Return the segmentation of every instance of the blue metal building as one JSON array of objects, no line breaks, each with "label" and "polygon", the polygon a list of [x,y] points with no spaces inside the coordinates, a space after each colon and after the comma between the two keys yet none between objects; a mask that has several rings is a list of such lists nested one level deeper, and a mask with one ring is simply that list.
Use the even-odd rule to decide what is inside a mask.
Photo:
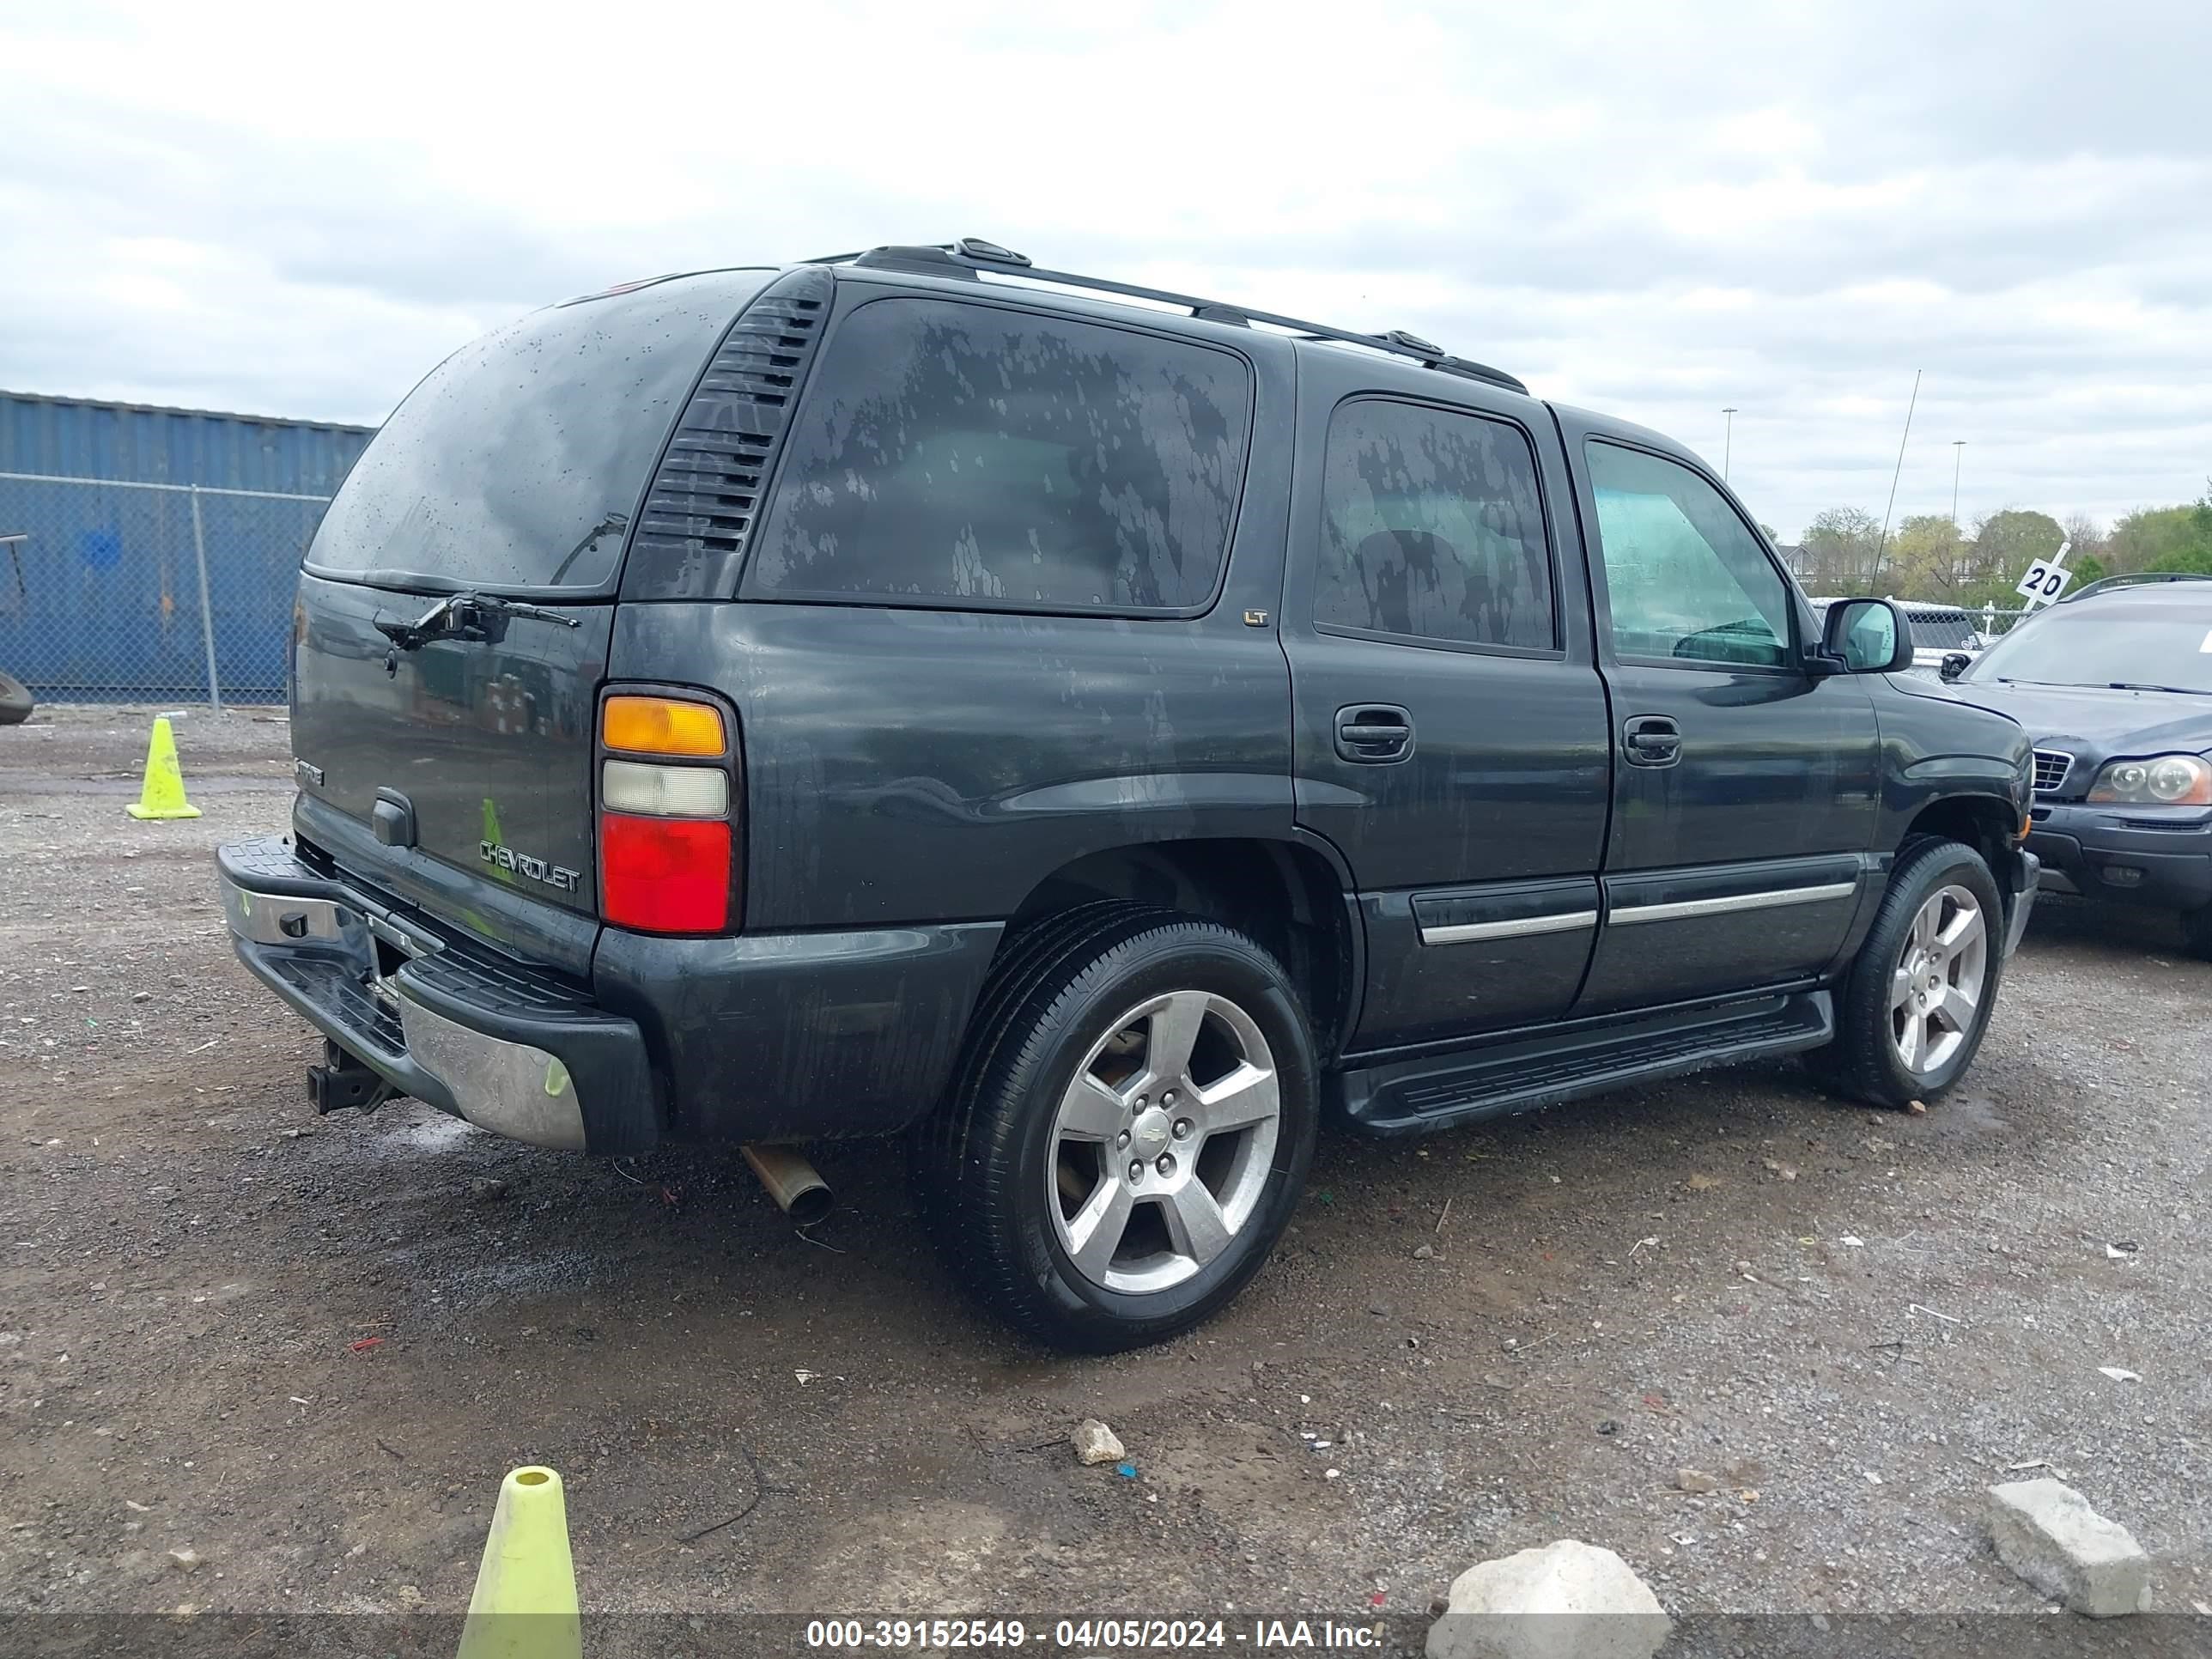
[{"label": "blue metal building", "polygon": [[207,698],[243,702],[278,700],[284,695],[286,647],[295,572],[327,501],[373,434],[374,428],[0,392],[0,665],[47,699]]}]

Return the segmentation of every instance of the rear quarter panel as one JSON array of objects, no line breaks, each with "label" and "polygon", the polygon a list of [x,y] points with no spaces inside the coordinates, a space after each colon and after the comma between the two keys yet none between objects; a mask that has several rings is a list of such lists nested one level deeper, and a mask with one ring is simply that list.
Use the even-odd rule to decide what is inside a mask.
[{"label": "rear quarter panel", "polygon": [[1229,595],[1205,618],[1158,621],[993,615],[857,606],[722,602],[622,607],[617,622],[610,676],[686,680],[721,690],[739,709],[746,775],[745,929],[751,933],[1006,918],[1049,872],[1078,857],[1118,846],[1201,836],[1291,836],[1287,669],[1271,629],[1247,629],[1234,563]]},{"label": "rear quarter panel", "polygon": [[[1277,635],[1289,470],[1291,352],[1287,343],[1216,325],[1193,325],[1253,365],[1253,434],[1221,589],[1202,615],[1139,619],[668,593],[618,606],[610,647],[608,678],[712,688],[737,711],[743,755],[743,933],[729,939],[647,940],[608,929],[594,959],[595,987],[609,1006],[644,1009],[656,1064],[672,1094],[671,1133],[720,1141],[878,1133],[899,1128],[939,1097],[1005,921],[1058,868],[1102,850],[1197,837],[1293,840],[1288,667]],[[861,298],[899,285],[872,274]]]},{"label": "rear quarter panel", "polygon": [[1118,847],[1197,837],[1293,839],[1288,667],[1278,638],[1291,453],[1292,359],[1287,342],[1216,326],[1212,337],[1249,358],[1255,398],[1250,450],[1220,593],[1202,616],[1152,618],[976,612],[863,604],[714,600],[621,605],[611,647],[609,678],[695,683],[722,691],[739,712],[745,781],[745,931],[751,933],[1006,919],[1050,872],[1078,858]]}]

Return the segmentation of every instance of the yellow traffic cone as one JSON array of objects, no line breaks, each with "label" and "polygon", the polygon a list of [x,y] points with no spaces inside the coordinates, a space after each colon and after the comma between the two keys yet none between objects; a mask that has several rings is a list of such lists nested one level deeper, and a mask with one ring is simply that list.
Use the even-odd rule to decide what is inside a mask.
[{"label": "yellow traffic cone", "polygon": [[141,800],[125,809],[135,819],[149,820],[197,818],[202,815],[186,799],[170,721],[165,715],[155,719],[144,772]]},{"label": "yellow traffic cone", "polygon": [[458,1659],[580,1659],[580,1628],[561,1477],[550,1468],[526,1467],[509,1472],[502,1483],[459,1645]]}]

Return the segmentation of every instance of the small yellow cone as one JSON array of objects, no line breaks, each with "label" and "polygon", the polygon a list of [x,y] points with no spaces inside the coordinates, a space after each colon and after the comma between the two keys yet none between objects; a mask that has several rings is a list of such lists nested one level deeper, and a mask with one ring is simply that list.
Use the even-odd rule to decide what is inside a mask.
[{"label": "small yellow cone", "polygon": [[143,820],[198,818],[202,813],[186,799],[171,724],[166,715],[155,719],[143,776],[141,801],[126,808],[131,817]]},{"label": "small yellow cone", "polygon": [[580,1628],[561,1478],[553,1469],[532,1466],[510,1471],[502,1483],[460,1642],[458,1659],[580,1659]]}]

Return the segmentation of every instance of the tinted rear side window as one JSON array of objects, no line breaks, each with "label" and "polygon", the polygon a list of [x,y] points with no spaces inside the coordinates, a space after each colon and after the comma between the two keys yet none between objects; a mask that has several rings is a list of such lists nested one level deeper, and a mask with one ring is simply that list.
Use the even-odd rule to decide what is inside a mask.
[{"label": "tinted rear side window", "polygon": [[307,556],[308,567],[320,574],[446,586],[599,589],[616,574],[629,524],[680,407],[724,330],[774,272],[719,272],[656,283],[627,293],[543,309],[461,348],[437,367],[398,407],[364,452],[325,516]]},{"label": "tinted rear side window", "polygon": [[785,597],[905,602],[975,608],[1164,611],[1200,608],[1212,599],[1224,558],[1247,453],[1252,396],[1248,366],[1231,353],[1116,328],[958,302],[893,298],[858,307],[834,335],[793,429],[747,591]]},{"label": "tinted rear side window", "polygon": [[1534,454],[1525,434],[1509,422],[1390,401],[1365,398],[1340,406],[1331,421],[1324,481],[1323,525],[1315,620],[1323,625],[1459,643],[1549,650],[1557,646],[1552,570]]}]

